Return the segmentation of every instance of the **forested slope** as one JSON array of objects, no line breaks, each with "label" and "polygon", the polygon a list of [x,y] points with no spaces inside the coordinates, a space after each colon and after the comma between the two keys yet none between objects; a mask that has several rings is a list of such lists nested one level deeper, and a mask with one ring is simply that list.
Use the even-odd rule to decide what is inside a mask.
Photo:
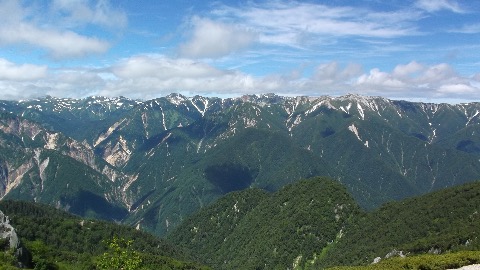
[{"label": "forested slope", "polygon": [[[205,262],[217,269],[323,269],[327,267],[350,265],[366,265],[392,257],[411,256],[427,254],[446,254],[454,252],[473,251],[480,250],[480,182],[475,182],[396,202],[391,202],[374,211],[366,212],[358,206],[340,183],[324,178],[313,178],[288,185],[275,193],[269,194],[253,189],[229,194],[185,221],[167,238],[172,241],[195,251]],[[445,257],[448,262],[461,260],[474,262],[479,253],[457,253],[459,254]],[[389,260],[379,265],[389,266]],[[411,263],[421,260],[412,258]],[[434,260],[429,257],[423,257],[429,260]]]},{"label": "forested slope", "polygon": [[53,208],[48,206],[26,202],[6,201],[0,201],[0,210],[9,216],[11,225],[15,228],[20,239],[32,254],[34,269],[93,269],[98,266],[105,252],[110,252],[112,241],[116,243],[126,252],[130,252],[140,259],[139,267],[146,269],[208,269],[199,264],[191,262],[194,258],[184,251],[163,240],[146,233],[127,226],[96,220],[84,219]]}]

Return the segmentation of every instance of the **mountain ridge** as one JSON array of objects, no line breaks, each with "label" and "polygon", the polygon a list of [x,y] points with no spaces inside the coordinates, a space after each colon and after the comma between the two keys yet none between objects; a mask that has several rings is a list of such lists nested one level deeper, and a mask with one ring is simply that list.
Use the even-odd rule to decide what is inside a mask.
[{"label": "mountain ridge", "polygon": [[[394,257],[405,258],[414,258],[418,255],[447,254],[465,251],[477,251],[476,255],[469,255],[478,261],[479,239],[478,215],[480,187],[480,182],[470,183],[395,202],[390,202],[375,210],[368,212],[361,210],[341,184],[331,179],[317,177],[299,181],[285,186],[276,192],[268,194],[254,188],[228,194],[209,206],[202,209],[181,223],[167,238],[183,247],[195,251],[206,263],[218,269],[323,269],[334,266],[359,265],[370,265],[380,262],[387,261],[385,269],[389,269],[387,260]],[[398,262],[398,269],[447,269],[439,267],[414,267],[413,261]],[[447,261],[437,263],[448,265]],[[381,265],[377,269],[382,269]]]},{"label": "mountain ridge", "polygon": [[[273,94],[250,95],[234,98],[187,97],[180,94],[171,94],[165,97],[142,101],[120,98],[91,97],[83,99],[60,99],[51,97],[22,101],[0,101],[2,124],[0,128],[0,169],[3,173],[4,194],[9,183],[17,183],[10,198],[39,199],[53,205],[59,204],[61,198],[48,192],[41,192],[41,183],[47,183],[56,176],[55,171],[45,158],[34,161],[35,152],[57,154],[59,162],[73,157],[78,163],[67,162],[73,171],[96,171],[98,175],[89,187],[80,187],[68,194],[82,194],[87,191],[105,200],[107,204],[124,209],[126,214],[123,222],[163,235],[194,211],[239,188],[255,187],[273,191],[297,180],[314,176],[330,176],[343,183],[362,207],[372,209],[384,203],[479,179],[478,158],[480,151],[480,103],[456,104],[439,104],[389,100],[385,98],[350,95],[338,97],[284,97]],[[24,124],[23,131],[12,132],[7,121],[19,122],[18,127]],[[74,184],[65,174],[58,184],[66,187]],[[32,136],[36,132],[42,136]]]}]

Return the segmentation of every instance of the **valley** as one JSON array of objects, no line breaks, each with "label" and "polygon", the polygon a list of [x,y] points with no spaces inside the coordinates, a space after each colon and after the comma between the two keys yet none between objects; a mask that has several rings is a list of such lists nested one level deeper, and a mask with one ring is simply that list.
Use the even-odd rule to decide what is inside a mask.
[{"label": "valley", "polygon": [[328,176],[342,183],[363,209],[374,209],[386,202],[399,200],[480,179],[479,103],[460,104],[456,105],[419,103],[353,95],[337,97],[283,97],[272,94],[243,96],[239,98],[186,97],[179,94],[172,94],[165,97],[144,101],[120,98],[92,97],[81,99],[60,99],[52,97],[20,101],[0,101],[0,168],[1,194],[3,199],[18,199],[45,203],[84,216],[116,221],[164,236],[195,211],[209,205],[229,192],[251,188],[259,188],[272,193],[298,180],[315,176]]}]

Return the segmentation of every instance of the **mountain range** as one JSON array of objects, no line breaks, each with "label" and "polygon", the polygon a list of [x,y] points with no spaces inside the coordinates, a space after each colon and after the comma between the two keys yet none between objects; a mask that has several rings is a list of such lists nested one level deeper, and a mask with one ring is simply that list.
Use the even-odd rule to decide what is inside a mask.
[{"label": "mountain range", "polygon": [[328,176],[343,184],[361,208],[372,210],[387,202],[414,196],[480,179],[480,103],[456,104],[437,104],[389,100],[384,98],[353,95],[337,97],[283,97],[272,94],[247,96],[226,99],[172,94],[165,97],[144,101],[123,98],[90,97],[83,99],[72,99],[48,97],[19,101],[0,101],[0,195],[2,199],[16,199],[46,203],[79,215],[117,221],[160,235],[166,235],[191,214],[231,192],[253,188],[274,192],[291,183],[313,176]]}]

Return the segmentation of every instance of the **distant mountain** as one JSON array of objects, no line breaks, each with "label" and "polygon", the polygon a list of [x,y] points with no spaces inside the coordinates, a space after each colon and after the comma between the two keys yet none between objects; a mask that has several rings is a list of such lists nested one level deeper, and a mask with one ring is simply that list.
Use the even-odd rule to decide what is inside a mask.
[{"label": "distant mountain", "polygon": [[225,99],[172,94],[165,97],[144,101],[121,98],[90,97],[85,99],[61,99],[50,97],[21,101],[0,101],[0,179],[3,197],[45,202],[80,214],[121,221],[161,235],[167,233],[190,214],[230,192],[252,187],[272,192],[300,179],[316,176],[329,176],[342,182],[363,208],[373,209],[384,203],[480,179],[480,102],[459,105],[418,103],[352,95],[337,97],[283,97],[272,94],[247,96]]},{"label": "distant mountain", "polygon": [[[204,261],[216,269],[323,269],[327,267],[346,265],[366,265],[393,257],[429,254],[442,254],[470,250],[480,250],[479,234],[480,182],[471,183],[396,202],[391,202],[372,212],[363,212],[339,182],[323,178],[313,178],[293,183],[270,195],[255,189],[248,189],[243,191],[230,193],[211,205],[199,211],[179,225],[168,237],[173,242],[195,251]],[[463,261],[463,265],[479,261],[478,254],[460,253],[447,260],[456,260],[460,257],[468,255]],[[396,265],[405,265],[394,269],[416,269],[412,266],[419,264],[414,260],[408,260],[404,263],[396,262]],[[444,269],[448,268],[429,268],[434,257],[425,258],[426,265],[418,269]],[[391,269],[388,263],[375,269]],[[412,263],[409,268],[407,262]],[[442,264],[448,266],[447,262]]]}]

